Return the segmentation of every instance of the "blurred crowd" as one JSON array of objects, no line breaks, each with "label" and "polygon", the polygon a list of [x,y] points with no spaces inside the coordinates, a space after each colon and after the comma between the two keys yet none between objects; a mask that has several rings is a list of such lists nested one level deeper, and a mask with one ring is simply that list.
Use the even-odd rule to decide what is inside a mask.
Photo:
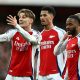
[{"label": "blurred crowd", "polygon": [[[11,47],[10,42],[5,42],[7,43],[3,42],[5,43],[0,43],[0,80],[4,80],[7,74],[7,72],[9,65],[10,57],[11,53],[10,55],[10,49]],[[2,24],[0,24],[0,34],[1,34],[8,30],[8,27]]]},{"label": "blurred crowd", "polygon": [[6,76],[9,64],[10,54],[10,47],[9,43],[4,43],[0,44],[0,80],[4,80],[5,76]]}]

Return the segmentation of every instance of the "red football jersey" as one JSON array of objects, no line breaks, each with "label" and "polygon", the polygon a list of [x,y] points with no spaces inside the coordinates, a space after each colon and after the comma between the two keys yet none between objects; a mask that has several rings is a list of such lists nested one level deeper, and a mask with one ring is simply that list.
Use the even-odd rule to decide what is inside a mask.
[{"label": "red football jersey", "polygon": [[43,30],[41,34],[42,35],[42,39],[40,49],[40,63],[39,74],[45,76],[45,75],[58,73],[58,65],[57,58],[54,54],[53,51],[55,46],[58,42],[62,36],[63,36],[65,31],[55,26],[53,29],[49,30]]},{"label": "red football jersey", "polygon": [[80,42],[80,40],[78,36],[77,37],[71,38],[69,40],[66,46],[67,54],[67,60],[68,74],[68,80],[78,80],[78,65],[79,53],[80,53],[79,48],[80,44],[79,46]]},{"label": "red football jersey", "polygon": [[[10,41],[11,39],[12,47],[11,54],[12,52],[11,57],[11,59],[9,68],[8,73],[9,74],[13,76],[32,76],[33,72],[34,62],[34,57],[33,57],[35,54],[37,47],[37,45],[35,45],[35,46],[25,39],[24,38],[20,33],[15,30],[11,30],[9,31],[3,35],[2,34],[2,38],[0,40],[8,41],[6,40]],[[34,36],[35,36],[36,39],[38,37],[38,35],[37,31],[33,30],[31,30],[33,31],[29,33]]]},{"label": "red football jersey", "polygon": [[10,65],[8,74],[10,74],[14,76],[31,76],[32,74],[32,70],[31,57],[32,53],[31,55],[32,48],[32,45],[24,39],[20,33],[18,32],[17,32],[12,39],[12,52]]}]

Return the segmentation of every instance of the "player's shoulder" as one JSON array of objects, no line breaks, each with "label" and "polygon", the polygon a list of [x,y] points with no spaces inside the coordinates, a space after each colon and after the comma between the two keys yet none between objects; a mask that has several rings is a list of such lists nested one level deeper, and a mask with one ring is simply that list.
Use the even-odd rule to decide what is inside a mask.
[{"label": "player's shoulder", "polygon": [[80,49],[80,32],[77,36],[78,41],[78,45]]},{"label": "player's shoulder", "polygon": [[63,34],[67,32],[63,29],[57,26],[55,26],[54,29],[58,32],[63,33]]},{"label": "player's shoulder", "polygon": [[79,44],[80,42],[80,32],[77,36],[78,40]]},{"label": "player's shoulder", "polygon": [[80,33],[76,36],[80,38]]},{"label": "player's shoulder", "polygon": [[5,32],[8,36],[13,36],[18,32],[17,29],[10,29]]},{"label": "player's shoulder", "polygon": [[33,29],[32,29],[33,35],[37,35],[41,33],[37,30]]},{"label": "player's shoulder", "polygon": [[10,29],[5,32],[7,33],[16,33],[17,31],[17,29]]}]

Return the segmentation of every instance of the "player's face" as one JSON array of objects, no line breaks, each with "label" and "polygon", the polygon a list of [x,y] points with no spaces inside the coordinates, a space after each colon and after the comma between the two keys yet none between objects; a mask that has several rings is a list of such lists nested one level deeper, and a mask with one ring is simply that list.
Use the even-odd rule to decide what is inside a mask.
[{"label": "player's face", "polygon": [[69,35],[76,35],[78,24],[77,26],[77,21],[76,20],[72,18],[68,18],[66,21],[66,29]]},{"label": "player's face", "polygon": [[27,27],[32,24],[32,22],[31,18],[27,17],[26,17],[25,13],[20,13],[19,18],[19,22],[20,26],[24,28],[25,27]]},{"label": "player's face", "polygon": [[40,20],[42,25],[44,26],[48,26],[52,23],[53,19],[52,15],[49,13],[47,12],[49,11],[41,11],[40,16]]}]

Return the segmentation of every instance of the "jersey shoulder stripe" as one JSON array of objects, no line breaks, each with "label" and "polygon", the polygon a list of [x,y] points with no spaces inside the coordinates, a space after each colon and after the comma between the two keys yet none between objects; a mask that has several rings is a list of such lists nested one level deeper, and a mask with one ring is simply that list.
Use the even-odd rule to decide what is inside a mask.
[{"label": "jersey shoulder stripe", "polygon": [[63,34],[67,32],[63,29],[56,26],[55,25],[54,29],[59,32],[63,33]]},{"label": "jersey shoulder stripe", "polygon": [[18,33],[17,29],[11,29],[9,30],[5,33],[8,37],[8,41],[10,41],[16,33],[17,31]]}]

